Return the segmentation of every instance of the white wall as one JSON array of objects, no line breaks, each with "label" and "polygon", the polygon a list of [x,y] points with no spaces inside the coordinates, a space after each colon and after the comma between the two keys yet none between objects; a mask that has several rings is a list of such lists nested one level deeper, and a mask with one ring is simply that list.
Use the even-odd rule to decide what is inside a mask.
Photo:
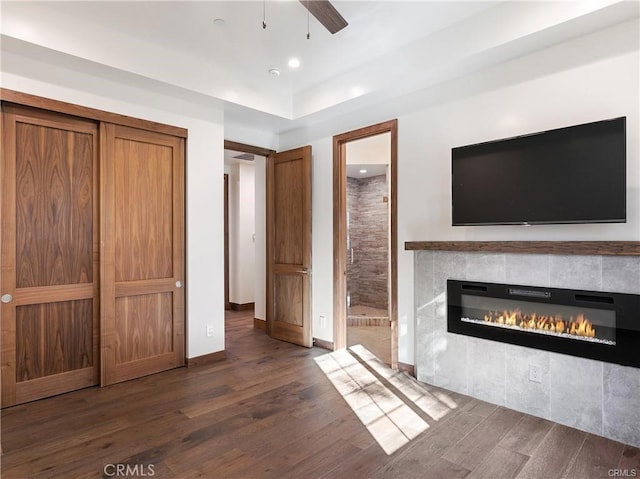
[{"label": "white wall", "polygon": [[[503,64],[489,70],[442,85],[436,91],[400,99],[373,112],[368,119],[351,117],[332,122],[333,135],[398,117],[398,220],[399,362],[414,363],[413,253],[402,250],[404,242],[424,240],[640,240],[640,176],[639,139],[640,117],[638,33],[638,21],[631,21]],[[628,220],[626,224],[536,226],[452,227],[450,216],[450,152],[452,147],[618,116],[627,116],[627,196]],[[307,130],[280,136],[281,149],[307,144],[313,146],[314,166],[313,190],[314,337],[332,341],[332,261],[332,136],[317,139]],[[318,316],[327,314],[327,327],[320,327]],[[320,125],[316,131],[326,131],[328,125]]]},{"label": "white wall", "polygon": [[239,304],[253,303],[255,296],[255,245],[254,241],[255,217],[255,169],[253,164],[237,163],[230,167],[229,188],[229,302]]},{"label": "white wall", "polygon": [[[333,341],[333,211],[333,177],[332,138],[311,142],[312,150],[312,270],[312,334],[314,338]],[[321,321],[320,316],[326,318]]]},{"label": "white wall", "polygon": [[391,157],[391,133],[386,133],[380,134],[349,142],[345,144],[346,152],[346,165],[356,164],[384,164],[389,165]]},{"label": "white wall", "polygon": [[255,228],[254,226],[255,236],[254,287],[255,308],[254,313],[254,317],[259,319],[266,320],[266,157],[256,156],[254,161],[255,165]]},{"label": "white wall", "polygon": [[[254,317],[259,319],[266,320],[266,158],[261,156],[255,156],[254,162],[248,165],[252,170],[250,175],[247,170],[241,175],[238,166],[229,164],[224,167],[225,173],[229,174],[229,198],[230,242],[229,246],[230,268],[230,302],[242,304],[251,302],[255,303]],[[244,229],[255,235],[251,243],[238,241],[238,215],[243,216]],[[252,200],[254,208],[249,212],[248,204]],[[235,285],[232,293],[232,285]],[[252,225],[248,224],[253,221]]]},{"label": "white wall", "polygon": [[[131,86],[139,83],[139,78],[130,78],[122,72],[122,82],[89,75],[9,52],[2,52],[2,87],[58,100],[185,128],[188,130],[186,176],[186,233],[187,259],[186,270],[187,358],[224,350],[224,341],[223,206],[223,151],[224,133],[222,108],[218,103],[206,100],[196,101],[180,97],[180,90],[173,95],[155,93],[149,84],[146,89]],[[214,325],[214,336],[206,337],[206,325]]]}]

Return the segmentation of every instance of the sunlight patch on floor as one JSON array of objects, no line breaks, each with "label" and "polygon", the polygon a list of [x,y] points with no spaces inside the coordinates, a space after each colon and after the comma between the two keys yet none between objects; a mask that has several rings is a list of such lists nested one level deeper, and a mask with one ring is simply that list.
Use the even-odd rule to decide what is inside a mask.
[{"label": "sunlight patch on floor", "polygon": [[360,420],[387,454],[391,454],[414,438],[429,427],[427,423],[386,387],[368,370],[361,364],[346,350],[341,350],[315,358],[316,362],[339,392]]},{"label": "sunlight patch on floor", "polygon": [[[357,345],[350,348],[354,351],[342,350],[316,357],[315,361],[383,450],[390,455],[429,428],[429,424],[408,404],[383,383],[382,378],[396,388],[414,405],[436,420],[444,416],[451,408],[431,394],[410,378],[401,373],[390,369],[363,346]],[[357,359],[365,361],[376,373],[374,374]]]},{"label": "sunlight patch on floor", "polygon": [[414,379],[399,371],[391,369],[372,353],[361,345],[356,345],[349,348],[355,354],[377,373],[397,389],[416,406],[434,420],[439,420],[447,414],[453,409],[457,408],[455,401],[444,393],[435,394],[431,392],[424,386],[415,381]]}]

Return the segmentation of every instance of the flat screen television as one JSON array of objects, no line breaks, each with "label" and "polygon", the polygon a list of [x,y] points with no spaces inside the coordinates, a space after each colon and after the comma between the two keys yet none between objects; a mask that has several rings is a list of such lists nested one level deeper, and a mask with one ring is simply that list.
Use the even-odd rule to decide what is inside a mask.
[{"label": "flat screen television", "polygon": [[509,225],[607,223],[626,222],[626,116],[500,140],[452,148],[452,222],[453,226],[472,225]]}]

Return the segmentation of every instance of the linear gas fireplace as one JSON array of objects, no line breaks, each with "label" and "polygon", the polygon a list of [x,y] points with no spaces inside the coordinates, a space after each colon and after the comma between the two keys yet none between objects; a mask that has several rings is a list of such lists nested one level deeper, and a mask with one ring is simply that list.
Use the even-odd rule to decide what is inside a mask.
[{"label": "linear gas fireplace", "polygon": [[630,366],[640,367],[640,296],[636,295],[514,285],[451,280],[447,280],[448,315],[448,331],[487,339]]}]

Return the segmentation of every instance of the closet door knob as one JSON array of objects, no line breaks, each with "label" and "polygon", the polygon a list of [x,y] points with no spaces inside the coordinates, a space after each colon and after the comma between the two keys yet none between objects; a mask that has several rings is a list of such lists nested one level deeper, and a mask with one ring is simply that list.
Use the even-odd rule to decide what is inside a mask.
[{"label": "closet door knob", "polygon": [[181,288],[183,284],[182,281],[178,280],[175,284],[177,288]]},{"label": "closet door knob", "polygon": [[9,303],[11,302],[13,298],[12,295],[8,294],[5,294],[1,296],[0,301],[2,301],[2,303]]}]

